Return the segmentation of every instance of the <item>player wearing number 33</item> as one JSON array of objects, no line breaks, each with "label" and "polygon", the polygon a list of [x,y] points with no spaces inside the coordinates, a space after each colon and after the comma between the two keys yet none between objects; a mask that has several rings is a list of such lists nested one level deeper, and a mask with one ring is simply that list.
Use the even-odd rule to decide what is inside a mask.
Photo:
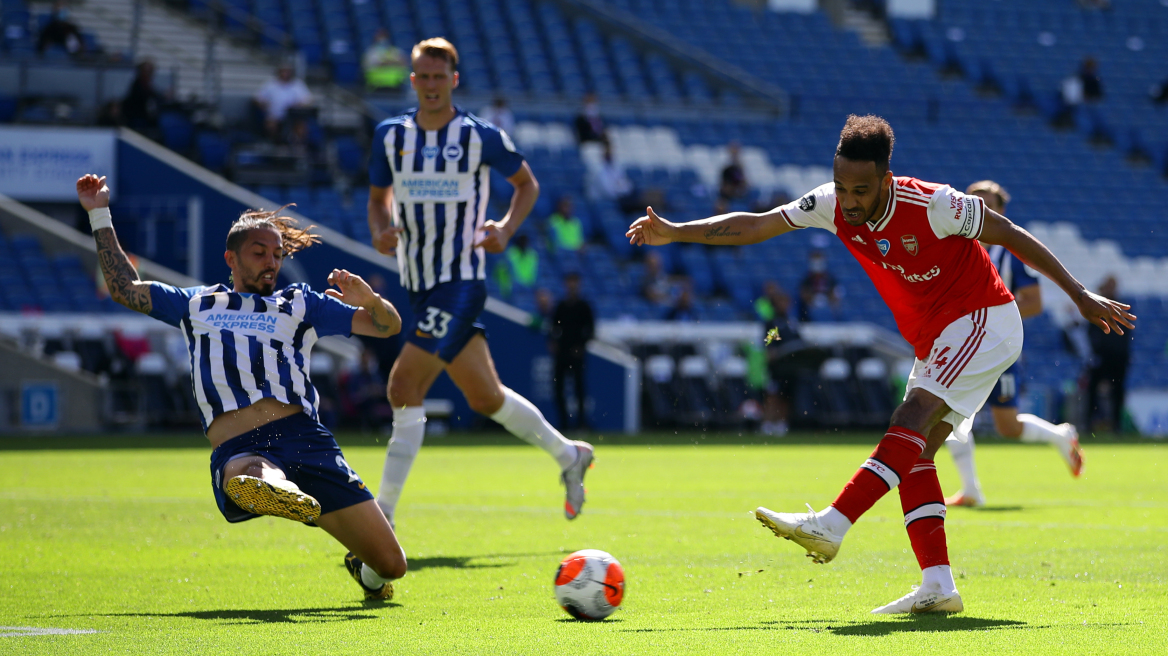
[{"label": "player wearing number 33", "polygon": [[903,403],[892,413],[890,428],[872,454],[828,508],[821,512],[779,513],[760,507],[754,515],[775,534],[803,546],[815,562],[826,563],[836,556],[846,532],[883,496],[898,486],[906,529],[922,572],[923,584],[902,598],[872,611],[876,613],[958,612],[964,609],[950,570],[944,527],[946,509],[933,458],[952,430],[982,406],[1002,373],[1016,360],[1023,345],[1022,323],[1014,299],[977,240],[1003,246],[1028,265],[1051,279],[1072,298],[1085,318],[1107,331],[1133,327],[1129,307],[1087,291],[1038,240],[1000,214],[987,208],[979,196],[962,194],[948,186],[893,175],[889,167],[894,140],[891,125],[877,116],[849,116],[841,134],[833,164],[833,181],[809,192],[802,199],[761,214],[731,213],[685,224],[668,223],[652,211],[632,224],[627,234],[634,245],[659,245],[676,241],[726,245],[753,244],[800,228],[820,228],[835,234],[864,268],[894,315],[900,332],[914,348],[917,359],[909,379]]},{"label": "player wearing number 33", "polygon": [[275,286],[284,258],[320,240],[277,211],[246,211],[229,229],[224,257],[231,272],[231,286],[221,284],[180,289],[160,282],[142,281],[120,246],[113,227],[105,178],[87,174],[76,182],[79,201],[89,213],[102,273],[114,301],[182,330],[190,354],[192,389],[206,436],[211,441],[211,481],[216,502],[227,522],[241,522],[262,515],[280,516],[324,529],[349,550],[344,563],[368,599],[390,599],[394,593],[390,581],[404,576],[407,566],[405,554],[362,479],[350,468],[332,435],[317,419],[318,395],[309,377],[311,348],[320,336],[357,334],[385,338],[397,333],[402,325],[397,310],[359,277],[344,270],[333,270],[328,281],[340,289],[320,294],[300,282],[278,290]]},{"label": "player wearing number 33", "polygon": [[[565,440],[530,402],[502,384],[495,369],[479,319],[486,302],[486,253],[501,253],[533,207],[540,189],[527,163],[504,131],[452,105],[452,93],[459,83],[457,50],[447,40],[437,37],[420,42],[411,51],[411,84],[417,94],[418,108],[376,126],[368,169],[371,187],[368,214],[374,248],[385,254],[396,254],[400,280],[408,290],[415,323],[405,327],[406,344],[391,371],[387,392],[394,411],[394,425],[376,501],[392,524],[405,481],[424,439],[424,397],[440,373],[445,370],[475,411],[490,417],[516,436],[545,450],[557,460],[566,490],[565,515],[574,520],[584,504],[583,478],[592,461],[593,449],[588,443]],[[485,221],[492,167],[502,173],[514,187],[510,209],[502,221]]]}]

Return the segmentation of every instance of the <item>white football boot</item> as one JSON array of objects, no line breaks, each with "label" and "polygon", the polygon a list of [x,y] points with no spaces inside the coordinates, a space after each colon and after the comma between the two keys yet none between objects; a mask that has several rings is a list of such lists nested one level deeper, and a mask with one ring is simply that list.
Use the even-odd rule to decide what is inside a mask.
[{"label": "white football boot", "polygon": [[843,538],[836,535],[822,525],[814,510],[808,505],[809,513],[777,513],[763,507],[757,508],[754,513],[756,518],[777,536],[792,541],[806,549],[810,558],[816,563],[823,564],[830,562],[837,554]]},{"label": "white football boot", "polygon": [[943,593],[935,589],[928,589],[918,586],[913,586],[913,591],[901,598],[889,604],[872,610],[871,614],[910,614],[933,613],[956,613],[965,610],[959,593],[955,590],[950,593]]},{"label": "white football boot", "polygon": [[1084,464],[1084,458],[1082,450],[1079,444],[1077,430],[1073,424],[1067,423],[1063,423],[1057,427],[1067,436],[1066,440],[1057,442],[1054,444],[1063,458],[1066,462],[1073,476],[1078,477],[1081,475]]}]

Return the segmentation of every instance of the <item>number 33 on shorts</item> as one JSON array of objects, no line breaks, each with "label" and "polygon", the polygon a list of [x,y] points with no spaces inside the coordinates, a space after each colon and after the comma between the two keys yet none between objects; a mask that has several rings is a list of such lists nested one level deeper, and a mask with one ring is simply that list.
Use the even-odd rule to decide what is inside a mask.
[{"label": "number 33 on shorts", "polygon": [[419,333],[426,333],[435,338],[440,339],[446,336],[449,327],[449,323],[452,319],[453,315],[436,307],[430,306],[426,308],[426,317],[417,323],[417,329]]}]

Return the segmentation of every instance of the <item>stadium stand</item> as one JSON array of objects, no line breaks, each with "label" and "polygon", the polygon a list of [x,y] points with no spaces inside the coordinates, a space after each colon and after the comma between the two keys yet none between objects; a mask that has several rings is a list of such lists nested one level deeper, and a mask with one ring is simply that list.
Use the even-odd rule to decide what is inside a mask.
[{"label": "stadium stand", "polygon": [[[1132,387],[1168,385],[1168,326],[1163,322],[1168,293],[1168,240],[1157,230],[1168,162],[1168,113],[1147,98],[1147,87],[1165,77],[1168,8],[1155,1],[1117,3],[1109,13],[1081,9],[1071,2],[987,3],[970,0],[940,0],[935,20],[887,20],[893,45],[873,48],[854,33],[837,29],[825,12],[798,13],[755,9],[727,0],[230,0],[234,8],[289,34],[307,62],[339,84],[357,88],[360,55],[383,25],[401,48],[428,36],[449,35],[461,52],[462,91],[479,100],[497,93],[510,99],[519,123],[514,136],[540,179],[544,194],[525,229],[541,258],[539,285],[560,293],[562,273],[588,266],[584,289],[602,319],[659,320],[665,310],[640,297],[644,266],[622,235],[630,217],[613,202],[589,200],[584,183],[600,164],[600,148],[576,145],[567,108],[591,91],[612,111],[609,134],[616,159],[637,188],[666,199],[665,216],[689,221],[714,211],[714,191],[730,142],[740,142],[751,195],[732,204],[732,210],[768,204],[779,194],[794,197],[829,179],[827,170],[840,126],[848,113],[879,113],[898,131],[893,171],[963,187],[976,179],[995,178],[1011,191],[1010,215],[1041,238],[1090,286],[1112,273],[1142,319],[1136,334]],[[704,321],[753,319],[752,303],[767,280],[776,280],[790,293],[797,291],[814,235],[808,230],[751,248],[717,249],[678,245],[660,249],[668,274],[689,280],[698,295],[696,314]],[[248,184],[275,205],[295,202],[298,212],[361,241],[369,240],[364,186],[365,133],[320,132],[326,163],[313,185]],[[1083,364],[1064,348],[1059,326],[1069,316],[1057,290],[1046,288],[1051,312],[1028,323],[1027,371],[1036,384],[1058,394],[1074,382]],[[684,65],[656,40],[629,38],[629,30],[668,34],[676,47],[726,62],[786,91],[789,102],[781,118],[749,110],[742,94],[712,84],[704,68]],[[246,130],[207,129],[178,116],[163,122],[163,142],[214,170],[235,173],[232,147],[249,138]],[[837,318],[895,329],[892,318],[857,264],[834,239],[823,248],[844,295]],[[582,255],[551,254],[539,226],[562,195],[572,196],[590,243]],[[1069,129],[1050,125],[1060,110],[1059,85],[1089,55],[1099,62],[1105,97],[1077,108]],[[22,278],[18,300],[0,299],[7,310],[53,309],[71,288],[55,269],[55,277]],[[647,393],[656,408],[680,388],[681,359],[667,354],[644,354],[655,359]],[[5,54],[22,52],[22,32],[7,25],[31,25],[20,0],[4,0]],[[0,120],[16,117],[17,93],[0,84]],[[509,198],[507,185],[495,181],[490,217],[502,216]],[[858,355],[845,362],[852,371],[840,384],[863,387]],[[508,301],[528,311],[534,308],[533,293],[518,290]],[[369,98],[393,112],[406,107],[399,98]],[[206,11],[204,0],[189,0],[191,12]]]}]

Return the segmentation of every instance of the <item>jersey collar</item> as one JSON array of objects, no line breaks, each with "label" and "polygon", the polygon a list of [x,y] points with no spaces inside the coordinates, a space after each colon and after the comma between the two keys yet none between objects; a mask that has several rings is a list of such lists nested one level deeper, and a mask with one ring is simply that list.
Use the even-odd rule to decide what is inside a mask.
[{"label": "jersey collar", "polygon": [[[451,104],[456,113],[450,121],[441,128],[435,131],[443,130],[458,121],[462,121],[466,113],[458,104]],[[412,125],[412,127],[420,130],[421,128],[417,121],[417,115],[420,110],[419,106],[409,109],[407,114]]]},{"label": "jersey collar", "polygon": [[879,221],[874,224],[870,222],[866,223],[870,232],[880,232],[887,226],[895,212],[896,198],[896,193],[898,186],[894,177],[889,192],[889,201],[884,214]]}]

